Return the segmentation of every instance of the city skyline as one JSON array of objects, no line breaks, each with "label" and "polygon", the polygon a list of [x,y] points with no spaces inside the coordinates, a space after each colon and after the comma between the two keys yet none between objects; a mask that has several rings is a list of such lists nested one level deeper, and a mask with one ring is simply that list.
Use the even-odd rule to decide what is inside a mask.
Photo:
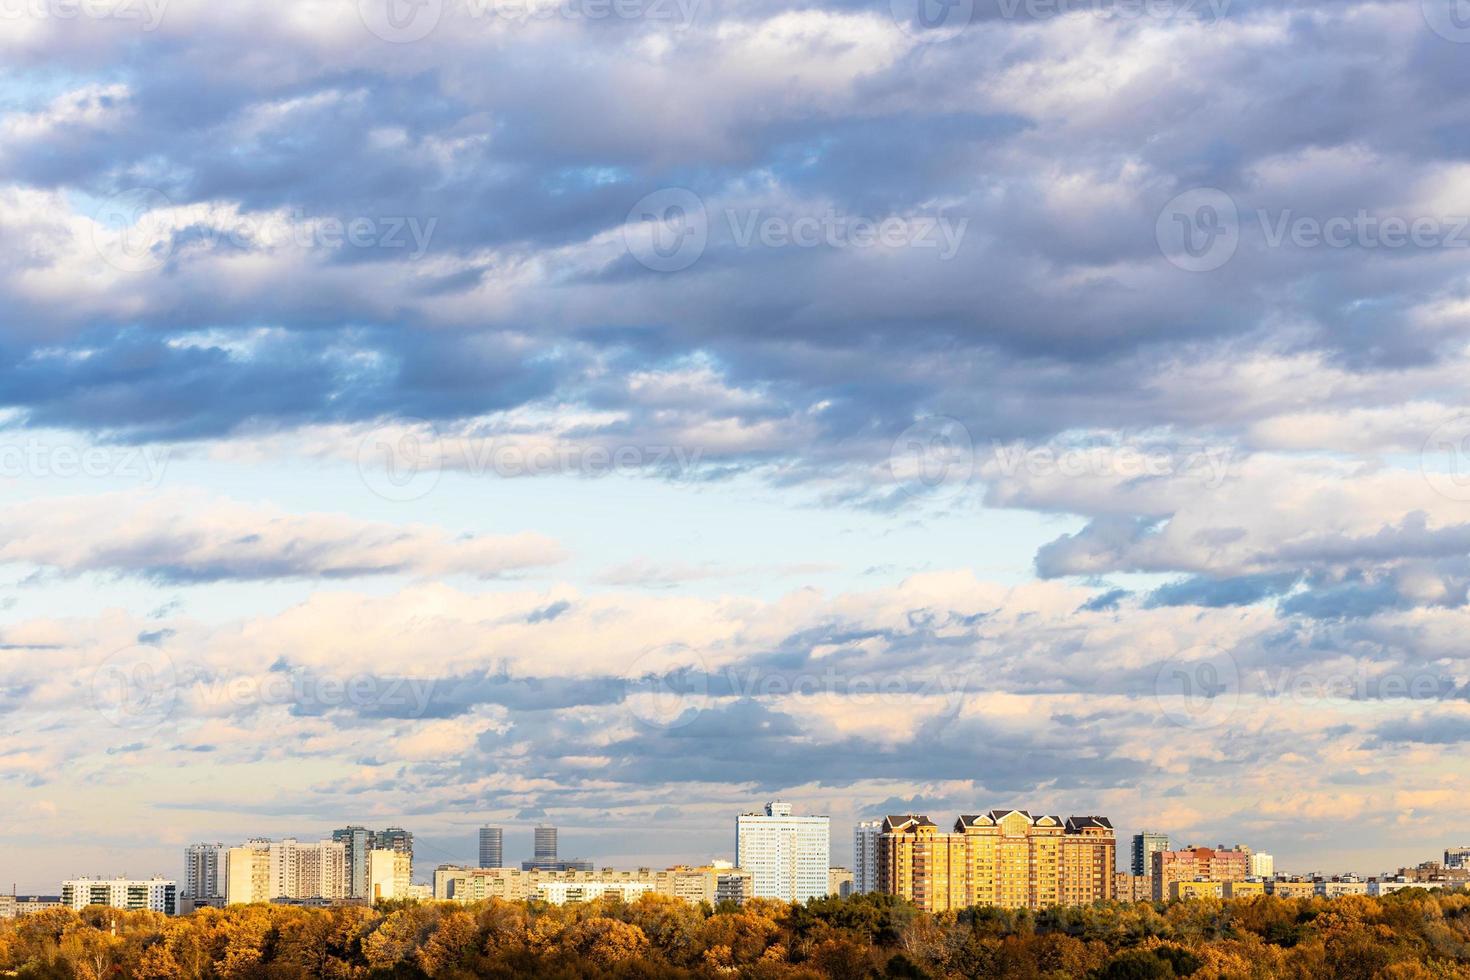
[{"label": "city skyline", "polygon": [[[1470,839],[1459,785],[1470,767],[1470,140],[1470,37],[1461,0],[767,0],[479,1],[0,0],[0,796],[7,804],[0,879],[47,890],[57,873],[178,873],[188,844],[407,827],[423,860],[476,862],[479,826],[504,827],[503,862],[520,867],[525,827],[559,826],[558,864],[662,865],[731,853],[730,817],[773,799],[832,820],[834,859],[851,864],[852,825],[899,814],[1105,814],[1118,829],[1164,828],[1177,846],[1247,840],[1292,869],[1383,870]],[[354,890],[372,888],[367,839],[350,843]]]}]

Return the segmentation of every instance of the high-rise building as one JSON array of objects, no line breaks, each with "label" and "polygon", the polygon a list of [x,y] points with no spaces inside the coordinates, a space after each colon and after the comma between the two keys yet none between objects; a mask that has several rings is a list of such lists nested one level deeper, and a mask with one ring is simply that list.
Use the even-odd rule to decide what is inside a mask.
[{"label": "high-rise building", "polygon": [[555,863],[558,858],[558,832],[556,826],[541,824],[534,829],[534,860],[539,863]]},{"label": "high-rise building", "polygon": [[1255,852],[1250,855],[1248,861],[1248,877],[1265,879],[1274,877],[1275,872],[1273,855],[1265,852]]},{"label": "high-rise building", "polygon": [[1470,869],[1470,846],[1459,846],[1445,849],[1443,864],[1445,868]]},{"label": "high-rise building", "polygon": [[1169,850],[1170,844],[1169,836],[1161,832],[1145,830],[1133,836],[1130,873],[1136,876],[1150,876],[1152,871],[1152,854],[1157,851]]},{"label": "high-rise building", "polygon": [[156,877],[148,880],[113,879],[84,878],[63,881],[61,891],[61,904],[74,910],[80,910],[90,905],[99,905],[128,910],[149,910],[173,916],[178,910],[177,882]]},{"label": "high-rise building", "polygon": [[830,863],[830,818],[826,816],[794,816],[790,804],[776,801],[766,804],[763,812],[743,814],[737,817],[736,854],[738,867],[751,872],[753,896],[759,898],[772,898],[798,903],[827,894]]},{"label": "high-rise building", "polygon": [[859,894],[878,892],[878,838],[882,831],[882,820],[870,820],[857,823],[854,829],[854,846],[853,891]]},{"label": "high-rise building", "polygon": [[543,824],[537,826],[534,831],[534,847],[533,858],[522,862],[522,871],[571,872],[589,872],[593,870],[593,861],[580,858],[561,859],[558,855],[558,829],[554,826]]},{"label": "high-rise building", "polygon": [[537,899],[559,904],[587,901],[614,894],[628,901],[644,894],[667,895],[694,904],[704,902],[713,906],[725,901],[739,904],[751,897],[751,876],[749,872],[732,866],[729,862],[717,861],[707,866],[695,868],[680,866],[661,871],[650,870],[550,871],[509,869],[468,869],[445,865],[435,870],[433,895],[436,899],[472,903],[494,898],[510,901]]},{"label": "high-rise building", "polygon": [[854,873],[846,868],[834,867],[829,869],[828,878],[828,896],[846,898],[851,896],[854,891]]},{"label": "high-rise building", "polygon": [[410,852],[386,848],[371,850],[368,855],[369,883],[367,898],[373,901],[400,899],[412,897],[412,862]]},{"label": "high-rise building", "polygon": [[412,862],[413,834],[399,827],[390,827],[381,831],[376,831],[360,826],[352,825],[333,832],[332,839],[344,844],[348,868],[348,897],[365,899],[370,897],[368,856],[371,851],[381,849],[400,851],[409,855],[410,867]]},{"label": "high-rise building", "polygon": [[1171,884],[1178,881],[1243,881],[1249,877],[1249,855],[1242,850],[1204,847],[1196,847],[1179,850],[1156,851],[1152,855],[1152,896],[1157,902],[1171,898]]},{"label": "high-rise building", "polygon": [[1082,905],[1113,898],[1115,885],[1116,838],[1109,819],[1098,816],[1072,817],[1064,821],[1058,816],[1034,816],[1022,810],[994,810],[981,814],[959,816],[951,833],[943,833],[926,815],[902,815],[885,818],[878,844],[879,890],[909,899],[924,911],[935,912],[981,905],[1037,909],[1053,905]]},{"label": "high-rise building", "polygon": [[222,877],[224,904],[247,904],[273,901],[279,899],[318,899],[332,901],[348,898],[349,872],[345,845],[339,840],[326,840],[303,844],[291,837],[278,841],[256,839],[224,851]]},{"label": "high-rise building", "polygon": [[500,868],[504,866],[503,855],[503,828],[486,826],[479,829],[479,868]]},{"label": "high-rise building", "polygon": [[226,847],[221,843],[199,843],[186,847],[184,889],[182,897],[189,899],[197,905],[216,904],[223,901],[223,866]]}]

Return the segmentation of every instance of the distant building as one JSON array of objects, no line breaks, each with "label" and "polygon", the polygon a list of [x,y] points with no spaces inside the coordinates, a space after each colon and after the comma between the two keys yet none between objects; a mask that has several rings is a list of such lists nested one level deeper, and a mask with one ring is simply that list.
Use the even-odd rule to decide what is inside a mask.
[{"label": "distant building", "polygon": [[1235,899],[1255,897],[1265,894],[1265,881],[1228,881],[1223,883],[1223,893],[1225,898]]},{"label": "distant building", "polygon": [[409,852],[385,848],[379,848],[368,852],[369,881],[367,898],[372,902],[412,898],[412,861]]},{"label": "distant building", "polygon": [[504,866],[503,853],[503,828],[486,826],[481,828],[479,832],[479,868],[500,868]]},{"label": "distant building", "polygon": [[1414,881],[1399,879],[1372,879],[1367,884],[1367,894],[1376,897],[1386,896],[1408,888],[1420,888],[1433,891],[1443,889],[1447,883],[1442,881]]},{"label": "distant building", "polygon": [[186,847],[183,898],[188,899],[194,906],[223,903],[224,895],[223,867],[226,848],[222,843],[199,843]]},{"label": "distant building", "polygon": [[1288,899],[1313,897],[1316,893],[1316,884],[1312,879],[1292,878],[1277,878],[1266,882],[1267,892],[1279,898]]},{"label": "distant building", "polygon": [[856,893],[863,894],[878,892],[878,838],[882,831],[882,820],[869,820],[856,823],[854,830],[854,842],[853,889]]},{"label": "distant building", "polygon": [[1220,898],[1224,897],[1225,882],[1206,880],[1170,881],[1168,898],[1173,901],[1206,898]]},{"label": "distant building", "polygon": [[522,871],[573,872],[590,872],[594,870],[594,861],[582,858],[560,859],[558,853],[558,829],[554,826],[542,824],[535,827],[533,858],[522,862]]},{"label": "distant building", "polygon": [[799,903],[828,894],[828,874],[830,866],[830,818],[826,816],[795,816],[789,803],[774,801],[766,805],[763,812],[746,813],[737,817],[736,838],[737,866],[752,873],[754,898],[770,898]]},{"label": "distant building", "polygon": [[0,919],[14,918],[37,912],[64,907],[60,896],[34,896],[0,895]]},{"label": "distant building", "polygon": [[371,898],[368,862],[370,851],[383,849],[399,851],[408,854],[411,868],[413,849],[413,834],[400,827],[390,827],[378,832],[355,824],[332,832],[332,839],[344,845],[348,870],[348,897],[366,899]]},{"label": "distant building", "polygon": [[1219,848],[1195,847],[1179,850],[1153,851],[1152,887],[1154,900],[1162,900],[1171,897],[1172,882],[1205,880],[1221,882],[1246,880],[1249,876],[1249,856],[1244,851]]},{"label": "distant building", "polygon": [[752,874],[727,862],[717,862],[698,868],[680,866],[664,870],[549,871],[510,869],[472,869],[446,865],[435,870],[433,895],[436,900],[472,903],[495,899],[518,901],[536,899],[559,905],[577,903],[613,895],[630,902],[647,893],[682,899],[690,904],[732,902],[739,904],[751,897]]},{"label": "distant building", "polygon": [[281,899],[321,899],[330,903],[353,897],[349,888],[350,877],[346,846],[340,840],[325,840],[303,844],[292,837],[277,841],[256,839],[239,846],[225,849],[223,853],[222,896],[224,904],[250,904],[272,902]]},{"label": "distant building", "polygon": [[157,878],[143,880],[119,878],[113,879],[91,879],[86,877],[62,882],[60,904],[78,911],[88,906],[98,905],[127,910],[149,910],[169,915],[178,914],[178,889],[176,881]]},{"label": "distant building", "polygon": [[1447,868],[1470,870],[1470,846],[1460,846],[1446,849],[1444,853],[1443,865]]},{"label": "distant building", "polygon": [[838,867],[829,868],[828,877],[828,895],[843,898],[850,897],[854,892],[854,874],[849,869]]},{"label": "distant building", "polygon": [[1117,901],[1124,902],[1151,901],[1152,897],[1151,879],[1149,876],[1135,875],[1125,872],[1119,872],[1114,874],[1114,896]]},{"label": "distant building", "polygon": [[1314,879],[1314,891],[1318,896],[1332,899],[1348,895],[1366,895],[1368,891],[1368,884],[1365,880],[1352,876]]},{"label": "distant building", "polygon": [[1275,873],[1274,857],[1270,853],[1262,852],[1256,852],[1249,855],[1249,877],[1265,879],[1274,877]]},{"label": "distant building", "polygon": [[960,816],[950,833],[942,833],[926,815],[887,816],[879,840],[880,891],[910,899],[924,911],[937,912],[980,905],[1037,909],[1055,905],[1084,905],[1114,897],[1116,841],[1110,821],[1104,817],[1033,816],[1022,810],[994,810],[981,814]]},{"label": "distant building", "polygon": [[1149,876],[1152,872],[1152,854],[1158,851],[1167,851],[1171,845],[1168,834],[1145,830],[1132,836],[1132,845],[1130,871],[1134,876]]},{"label": "distant building", "polygon": [[534,861],[539,862],[556,862],[558,858],[558,831],[556,827],[551,825],[541,824],[534,829]]}]

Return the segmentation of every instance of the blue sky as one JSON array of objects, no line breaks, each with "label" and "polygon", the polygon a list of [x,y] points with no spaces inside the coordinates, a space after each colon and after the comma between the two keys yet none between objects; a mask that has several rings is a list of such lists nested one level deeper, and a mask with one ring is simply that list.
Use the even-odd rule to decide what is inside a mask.
[{"label": "blue sky", "polygon": [[510,852],[538,819],[557,821],[570,849],[619,865],[728,856],[733,815],[778,795],[835,818],[839,862],[851,821],[901,809],[941,816],[1000,806],[1110,815],[1122,831],[1158,826],[1186,842],[1245,842],[1277,853],[1279,868],[1378,871],[1430,857],[1470,836],[1454,786],[1470,733],[1470,661],[1464,651],[1470,571],[1470,415],[1465,396],[1470,238],[1470,36],[1449,0],[1112,4],[829,2],[476,2],[120,0],[72,18],[44,0],[0,21],[0,785],[20,829],[0,845],[0,878],[43,892],[75,873],[175,873],[187,842],[323,832],[348,822],[409,826],[429,863],[471,857],[479,822],[511,827]]}]

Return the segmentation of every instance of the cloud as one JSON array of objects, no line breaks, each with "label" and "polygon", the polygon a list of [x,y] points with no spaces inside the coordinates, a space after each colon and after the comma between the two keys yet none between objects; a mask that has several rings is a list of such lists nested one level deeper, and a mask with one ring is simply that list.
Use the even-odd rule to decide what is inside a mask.
[{"label": "cloud", "polygon": [[[414,524],[399,526],[327,514],[295,515],[273,508],[187,493],[156,495],[116,493],[14,504],[0,511],[0,561],[50,569],[67,576],[92,573],[139,577],[162,583],[186,584],[300,578],[327,579],[382,575],[465,575],[488,578],[554,564],[565,556],[557,544],[538,534],[453,536],[441,529]],[[140,637],[164,638],[168,630],[140,631]]]}]

